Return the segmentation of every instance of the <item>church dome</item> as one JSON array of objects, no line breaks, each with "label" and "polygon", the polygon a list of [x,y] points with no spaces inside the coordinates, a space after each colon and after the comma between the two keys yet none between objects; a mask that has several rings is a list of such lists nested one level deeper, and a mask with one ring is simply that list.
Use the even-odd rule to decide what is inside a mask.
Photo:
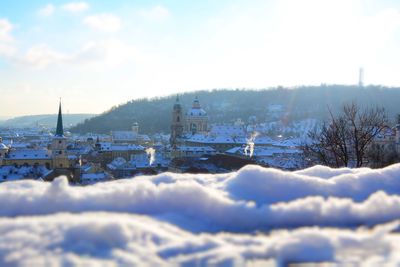
[{"label": "church dome", "polygon": [[207,114],[205,110],[201,108],[201,106],[197,97],[196,97],[194,101],[193,102],[192,108],[187,111],[186,114],[188,116],[206,116]]}]

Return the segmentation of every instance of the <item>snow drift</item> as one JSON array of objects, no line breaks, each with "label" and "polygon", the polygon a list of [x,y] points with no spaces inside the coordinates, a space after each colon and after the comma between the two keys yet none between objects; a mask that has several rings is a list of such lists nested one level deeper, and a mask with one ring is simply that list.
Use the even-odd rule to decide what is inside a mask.
[{"label": "snow drift", "polygon": [[0,218],[0,266],[18,265],[37,266],[62,265],[69,266],[73,265],[88,266],[98,265],[109,266],[140,266],[147,265],[151,266],[170,265],[203,266],[207,265],[222,266],[242,266],[247,262],[259,263],[263,266],[273,259],[279,264],[284,265],[291,262],[359,262],[376,266],[383,262],[399,262],[400,236],[390,233],[400,225],[396,222],[377,227],[371,231],[366,229],[352,230],[323,229],[319,228],[305,228],[289,231],[283,230],[264,235],[238,235],[226,233],[197,235],[180,229],[175,226],[143,216],[111,213],[85,213],[81,214],[58,214],[36,217]]},{"label": "snow drift", "polygon": [[[367,169],[353,170],[344,169],[335,171],[320,167],[316,167],[297,173],[285,172],[253,166],[246,167],[236,173],[216,176],[210,175],[179,175],[169,173],[151,177],[143,177],[98,184],[93,186],[83,187],[70,186],[65,178],[59,178],[51,183],[24,181],[2,184],[0,192],[0,216],[15,216],[49,214],[57,212],[72,212],[101,211],[135,213],[156,216],[191,231],[233,231],[238,232],[313,225],[328,226],[352,227],[360,225],[373,225],[386,222],[400,218],[400,197],[396,193],[400,192],[400,164],[377,171]],[[323,173],[324,178],[315,177],[316,173]],[[325,177],[328,170],[332,174],[330,178]]]},{"label": "snow drift", "polygon": [[[29,263],[70,265],[100,263],[106,265],[116,263],[126,265],[145,263],[150,265],[169,264],[219,264],[234,265],[249,261],[269,260],[279,263],[313,261],[337,261],[362,260],[371,263],[385,261],[399,262],[400,256],[396,254],[399,238],[397,234],[398,223],[391,223],[400,219],[400,163],[380,170],[362,169],[335,169],[319,166],[296,172],[287,172],[255,166],[247,166],[237,172],[215,175],[165,173],[155,176],[145,176],[82,187],[69,185],[65,177],[58,178],[51,183],[32,181],[5,182],[0,185],[0,265],[8,265]],[[357,260],[348,255],[347,249],[356,253]],[[371,231],[367,229],[354,230],[360,227],[376,227]]]}]

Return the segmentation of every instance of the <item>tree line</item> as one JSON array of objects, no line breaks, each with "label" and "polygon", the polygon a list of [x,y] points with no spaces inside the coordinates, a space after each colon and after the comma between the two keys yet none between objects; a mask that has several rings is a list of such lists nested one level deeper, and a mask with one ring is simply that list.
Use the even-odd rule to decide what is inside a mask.
[{"label": "tree line", "polygon": [[[180,99],[185,110],[191,107],[193,100],[197,95],[203,108],[207,111],[211,123],[221,123],[232,122],[239,118],[245,121],[250,117],[255,115],[259,123],[272,119],[268,109],[268,105],[277,104],[282,105],[283,111],[278,120],[291,121],[309,118],[314,118],[322,120],[329,118],[329,113],[325,110],[328,105],[333,113],[337,113],[340,109],[343,102],[354,100],[361,106],[374,105],[385,106],[388,116],[393,119],[395,115],[400,112],[397,101],[400,97],[400,89],[375,86],[361,88],[354,86],[334,85],[308,86],[294,88],[285,88],[281,87],[258,90],[251,90],[237,89],[233,90],[221,89],[191,92],[180,94]],[[98,133],[108,133],[113,130],[129,130],[135,121],[139,123],[141,132],[150,134],[161,132],[168,133],[170,128],[171,112],[176,96],[172,96],[144,99],[136,99],[114,107],[100,115],[90,118],[70,129],[72,132],[83,133],[93,132]]]}]

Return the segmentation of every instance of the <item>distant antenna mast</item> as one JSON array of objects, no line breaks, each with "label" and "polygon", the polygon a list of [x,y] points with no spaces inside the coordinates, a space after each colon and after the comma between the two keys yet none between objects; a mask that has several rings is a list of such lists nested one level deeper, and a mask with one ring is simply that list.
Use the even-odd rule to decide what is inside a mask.
[{"label": "distant antenna mast", "polygon": [[359,70],[359,85],[360,89],[362,87],[364,87],[364,70],[365,69],[361,68]]}]

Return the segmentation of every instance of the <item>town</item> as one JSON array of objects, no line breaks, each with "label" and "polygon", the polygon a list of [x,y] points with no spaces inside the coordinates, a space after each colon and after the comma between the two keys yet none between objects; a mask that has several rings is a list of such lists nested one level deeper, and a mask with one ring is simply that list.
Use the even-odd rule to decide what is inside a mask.
[{"label": "town", "polygon": [[150,136],[140,132],[140,126],[137,122],[132,126],[130,131],[122,131],[117,129],[108,135],[100,134],[76,135],[64,130],[63,123],[62,107],[60,102],[55,132],[43,127],[24,129],[5,128],[0,131],[0,181],[7,181],[23,179],[41,179],[48,182],[61,175],[66,175],[71,182],[84,185],[102,181],[135,176],[141,174],[154,174],[166,171],[178,172],[207,173],[221,173],[236,170],[248,164],[258,164],[264,166],[272,166],[285,169],[296,169],[301,167],[301,152],[298,148],[301,139],[296,138],[286,139],[272,138],[264,134],[262,129],[256,125],[246,125],[239,119],[233,124],[214,124],[210,125],[207,113],[202,107],[198,98],[194,99],[192,107],[185,110],[177,97],[175,103],[171,104],[171,133]]},{"label": "town", "polygon": [[[151,136],[140,132],[140,125],[134,122],[130,131],[114,130],[109,135],[101,134],[72,134],[64,129],[63,122],[62,106],[60,101],[55,131],[42,127],[23,129],[6,128],[0,131],[0,182],[24,179],[51,181],[56,177],[66,175],[71,183],[85,185],[116,179],[133,177],[138,175],[155,174],[167,171],[181,173],[224,173],[237,170],[248,164],[254,164],[286,170],[295,170],[307,167],[301,146],[308,141],[306,135],[289,136],[284,133],[272,136],[265,125],[253,123],[245,123],[239,119],[233,123],[210,124],[207,111],[202,108],[198,96],[194,99],[191,107],[185,110],[177,95],[175,103],[171,103],[171,134],[156,134]],[[395,146],[398,151],[400,141],[400,132],[397,127],[386,126],[374,139],[373,145],[378,147]],[[272,112],[276,111],[280,107],[273,107]]]},{"label": "town", "polygon": [[0,266],[186,266],[271,266],[400,266],[400,75],[400,1],[359,0],[211,1],[132,1],[41,0],[35,1],[2,1],[0,12]]}]

